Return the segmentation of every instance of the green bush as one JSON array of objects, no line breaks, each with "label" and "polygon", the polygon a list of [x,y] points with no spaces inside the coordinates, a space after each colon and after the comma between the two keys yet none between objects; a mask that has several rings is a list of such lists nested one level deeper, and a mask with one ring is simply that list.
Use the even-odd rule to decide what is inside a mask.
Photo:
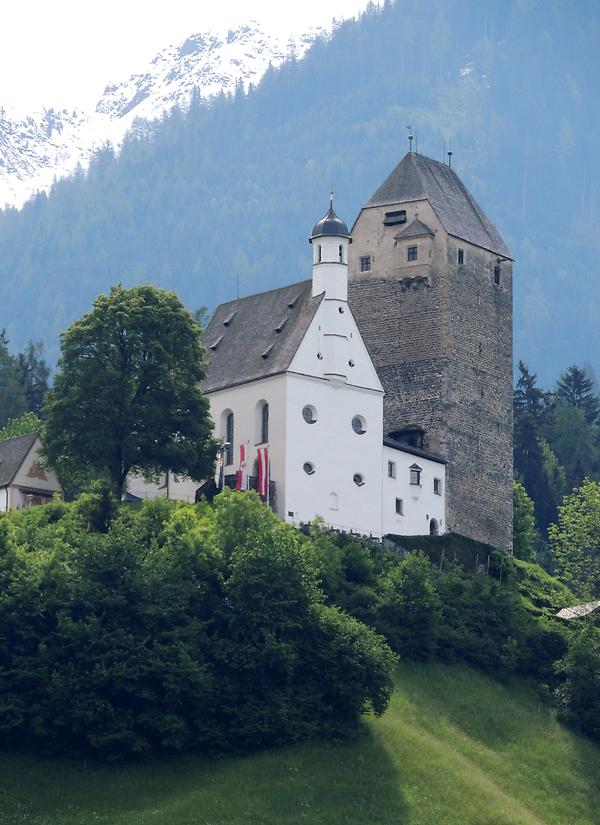
[{"label": "green bush", "polygon": [[146,503],[136,510],[123,507],[113,513],[101,491],[83,498],[79,504],[36,508],[0,519],[0,729],[3,741],[13,746],[29,745],[69,753],[91,751],[113,759],[129,754],[186,749],[244,749],[349,731],[367,709],[382,714],[391,692],[394,657],[380,635],[322,601],[315,551],[300,533],[271,514],[255,495],[225,491],[212,508],[205,505],[175,507],[160,501]]}]

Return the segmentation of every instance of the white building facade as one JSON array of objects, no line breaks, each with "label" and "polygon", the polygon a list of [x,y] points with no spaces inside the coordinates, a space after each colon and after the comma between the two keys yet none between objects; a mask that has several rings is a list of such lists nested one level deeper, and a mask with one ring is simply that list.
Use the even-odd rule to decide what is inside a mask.
[{"label": "white building facade", "polygon": [[245,453],[241,486],[256,486],[258,451],[268,451],[270,483],[266,497],[281,518],[303,525],[319,516],[334,529],[378,537],[387,533],[416,534],[444,531],[445,463],[442,459],[383,436],[383,388],[347,301],[349,231],[330,206],[328,213],[315,225],[310,239],[313,255],[312,280],[220,305],[212,318],[205,335],[209,365],[203,388],[209,398],[216,436],[224,441],[224,483],[233,484]]}]

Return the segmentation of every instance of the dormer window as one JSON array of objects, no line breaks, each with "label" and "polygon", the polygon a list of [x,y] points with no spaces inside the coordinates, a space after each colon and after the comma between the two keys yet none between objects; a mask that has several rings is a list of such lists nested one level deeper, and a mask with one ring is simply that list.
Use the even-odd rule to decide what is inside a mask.
[{"label": "dormer window", "polygon": [[362,256],[360,259],[360,272],[366,272],[371,270],[371,256]]},{"label": "dormer window", "polygon": [[409,246],[407,249],[407,261],[416,261],[418,256],[418,247],[416,246]]}]

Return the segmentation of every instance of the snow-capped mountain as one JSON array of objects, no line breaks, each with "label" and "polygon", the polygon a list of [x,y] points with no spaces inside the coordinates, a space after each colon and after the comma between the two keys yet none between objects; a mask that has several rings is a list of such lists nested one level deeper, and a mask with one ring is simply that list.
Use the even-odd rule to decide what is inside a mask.
[{"label": "snow-capped mountain", "polygon": [[55,180],[73,173],[79,166],[86,167],[92,154],[108,140],[117,148],[136,119],[154,120],[175,106],[187,107],[194,92],[205,100],[222,92],[232,93],[240,81],[246,90],[249,85],[258,83],[270,64],[276,66],[291,56],[301,58],[317,36],[325,34],[324,29],[314,29],[286,40],[268,33],[255,21],[224,33],[207,32],[191,36],[178,46],[170,46],[157,54],[144,72],[134,74],[124,82],[108,84],[93,111],[45,109],[37,112],[25,113],[13,108],[0,108],[0,209],[6,205],[20,206],[36,192],[49,190]]}]

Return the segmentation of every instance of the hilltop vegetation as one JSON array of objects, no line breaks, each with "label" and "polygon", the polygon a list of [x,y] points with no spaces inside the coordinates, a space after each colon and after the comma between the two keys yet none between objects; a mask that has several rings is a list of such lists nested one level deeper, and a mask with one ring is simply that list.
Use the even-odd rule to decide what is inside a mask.
[{"label": "hilltop vegetation", "polygon": [[31,333],[45,341],[52,360],[57,352],[57,334],[114,283],[152,283],[177,290],[191,310],[233,297],[238,274],[242,295],[305,278],[310,264],[305,235],[325,207],[327,189],[333,180],[340,214],[349,222],[405,152],[407,123],[418,129],[418,150],[441,159],[445,142],[452,138],[455,167],[505,237],[516,258],[516,352],[549,380],[558,367],[598,358],[589,349],[600,307],[598,288],[598,143],[600,126],[594,77],[598,74],[597,34],[600,23],[598,5],[590,0],[570,4],[462,0],[451,5],[408,0],[369,9],[358,22],[344,23],[329,42],[318,41],[304,59],[267,73],[259,88],[208,104],[197,100],[186,114],[176,111],[159,124],[140,124],[117,157],[109,146],[96,155],[88,173],[57,183],[50,197],[40,196],[19,212],[10,210],[0,216],[0,276],[3,286],[2,325],[15,347],[22,348]]},{"label": "hilltop vegetation", "polygon": [[157,822],[179,825],[214,823],[235,825],[445,825],[596,825],[600,801],[600,750],[559,725],[540,697],[522,682],[512,680],[508,687],[461,665],[401,664],[391,705],[381,719],[368,718],[364,731],[352,742],[299,744],[244,757],[213,758],[179,757],[132,766],[112,766],[11,754],[1,756],[0,821],[5,825],[146,825]]},{"label": "hilltop vegetation", "polygon": [[96,488],[69,505],[62,502],[0,516],[0,728],[6,745],[50,749],[61,754],[94,753],[109,758],[166,751],[244,750],[319,737],[342,736],[353,731],[364,712],[384,713],[390,694],[394,652],[404,660],[466,662],[505,681],[519,674],[534,680],[556,704],[561,717],[590,736],[600,739],[600,633],[593,625],[568,627],[552,615],[575,598],[538,569],[489,548],[488,576],[450,550],[466,543],[458,537],[442,536],[420,544],[426,553],[400,553],[344,535],[329,536],[317,522],[307,537],[275,516],[254,494],[225,490],[212,504],[180,505],[160,499],[137,508],[117,504],[108,491]]}]

